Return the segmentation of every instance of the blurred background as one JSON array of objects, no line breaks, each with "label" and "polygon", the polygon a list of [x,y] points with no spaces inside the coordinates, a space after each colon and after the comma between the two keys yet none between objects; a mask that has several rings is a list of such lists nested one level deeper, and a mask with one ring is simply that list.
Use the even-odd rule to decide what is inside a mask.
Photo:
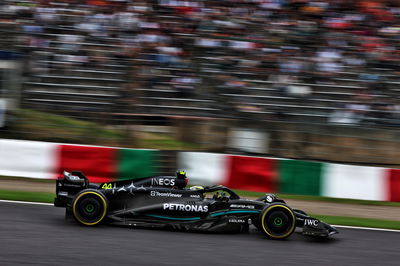
[{"label": "blurred background", "polygon": [[295,0],[176,0],[13,0],[1,0],[0,6],[0,138],[39,140],[55,142],[169,150],[207,151],[395,167],[400,167],[400,130],[399,67],[400,5],[399,1]]},{"label": "blurred background", "polygon": [[186,169],[192,185],[223,184],[237,191],[243,197],[257,198],[266,192],[277,193],[293,207],[302,209],[329,223],[346,225],[400,229],[400,52],[400,0],[350,1],[344,0],[14,0],[1,0],[0,5],[0,199],[54,202],[55,179],[65,171],[81,170],[95,183],[157,175],[173,175],[177,169]]}]

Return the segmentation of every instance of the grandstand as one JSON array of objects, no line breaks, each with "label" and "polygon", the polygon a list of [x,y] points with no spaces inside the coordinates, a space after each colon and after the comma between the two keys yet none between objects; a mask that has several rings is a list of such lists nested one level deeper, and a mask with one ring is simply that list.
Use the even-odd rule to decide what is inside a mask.
[{"label": "grandstand", "polygon": [[236,0],[214,1],[189,0],[185,1],[153,0],[149,1],[43,1],[23,0],[1,2],[3,24],[13,26],[1,29],[2,36],[14,36],[2,39],[2,48],[9,47],[25,54],[24,84],[22,98],[23,106],[40,110],[78,115],[83,111],[93,118],[98,112],[116,118],[146,116],[213,118],[287,122],[378,127],[395,127],[399,125],[400,113],[398,66],[400,61],[398,49],[398,24],[400,20],[400,8],[396,1],[359,1],[353,4],[346,1],[308,1]]},{"label": "grandstand", "polygon": [[[223,12],[230,1],[149,1],[141,4],[142,8],[137,8],[135,1],[104,1],[101,7],[76,1],[8,1],[8,3],[30,8],[16,9],[9,17],[17,20],[20,41],[19,48],[24,51],[29,51],[29,62],[28,77],[24,85],[24,105],[47,109],[66,109],[111,112],[120,109],[116,106],[127,93],[138,108],[133,109],[158,114],[183,115],[229,115],[233,110],[237,112],[264,114],[267,119],[274,115],[318,121],[328,121],[333,112],[338,111],[358,113],[351,106],[365,105],[364,119],[370,121],[377,117],[392,117],[390,109],[398,106],[391,96],[396,93],[398,82],[392,69],[367,67],[371,62],[355,66],[343,63],[348,59],[338,54],[356,50],[357,46],[348,44],[353,29],[341,32],[321,25],[315,29],[322,35],[336,34],[340,37],[326,37],[326,41],[347,43],[346,47],[331,45],[322,46],[320,40],[309,40],[303,44],[288,46],[294,41],[298,42],[305,37],[267,33],[257,23],[261,22],[261,15],[274,9],[268,9],[269,2],[279,5],[280,1],[234,1],[238,6],[216,16],[209,27],[204,27],[201,19],[188,21],[191,14],[201,15],[207,9],[213,9]],[[315,1],[291,1],[304,2],[302,7],[294,5],[280,8],[292,14],[298,23],[313,23],[315,14],[304,12]],[[383,91],[374,90],[365,80],[359,79],[364,73],[378,75]],[[376,108],[369,103],[361,102],[354,96],[361,90],[386,108]],[[245,84],[243,88],[229,88],[229,84],[218,84],[225,74],[228,78]],[[334,70],[321,79],[318,67],[328,68],[336,64],[339,71]],[[273,27],[278,19],[269,14],[263,21]],[[291,79],[281,82],[270,78],[275,75],[290,75]],[[260,39],[269,35],[275,36],[278,40],[273,42]],[[248,15],[247,20],[231,22],[240,18],[241,12]],[[241,29],[248,24],[249,30],[256,30],[251,35]],[[321,13],[329,18],[329,5]],[[302,29],[299,24],[298,34],[311,29]],[[260,15],[254,22],[249,15]],[[27,20],[19,19],[22,11]],[[285,33],[291,32],[287,27],[282,27]],[[312,60],[306,59],[307,55],[315,56]],[[226,102],[232,107],[222,108]],[[228,20],[224,25],[221,18]],[[356,14],[361,10],[351,10]],[[272,57],[269,53],[279,53]],[[340,10],[340,6],[331,10]],[[267,57],[266,61],[258,60]]]}]

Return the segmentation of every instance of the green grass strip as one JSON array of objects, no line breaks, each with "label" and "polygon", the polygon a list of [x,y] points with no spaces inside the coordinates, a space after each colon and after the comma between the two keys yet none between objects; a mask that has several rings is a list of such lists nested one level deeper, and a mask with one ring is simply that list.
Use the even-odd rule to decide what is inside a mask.
[{"label": "green grass strip", "polygon": [[[344,199],[318,196],[304,195],[282,194],[276,194],[281,198],[285,200],[286,199],[300,200],[317,201],[338,203],[349,204],[367,205],[386,206],[396,206],[396,207],[400,206],[400,202],[373,201],[369,200]],[[0,176],[0,179],[9,180],[20,180],[35,183],[53,183],[55,186],[55,180],[38,179],[32,178],[10,177],[4,176]],[[238,190],[233,190],[237,193],[242,197],[246,197],[257,198],[262,196],[267,193]],[[1,198],[1,189],[0,191],[0,198],[3,199],[5,198]],[[20,193],[25,193],[24,191]]]},{"label": "green grass strip", "polygon": [[34,192],[16,191],[4,190],[0,190],[0,199],[6,200],[23,201],[38,202],[53,203],[55,196],[55,194],[46,192]]},{"label": "green grass strip", "polygon": [[310,214],[310,216],[317,218],[324,222],[331,224],[340,225],[354,226],[363,227],[380,228],[400,230],[400,222],[398,221],[383,220],[379,219],[361,218],[356,217],[334,216],[330,216],[314,214]]},{"label": "green grass strip", "polygon": [[39,183],[53,183],[55,186],[56,180],[54,179],[45,179],[37,177],[35,178],[18,177],[12,176],[0,176],[0,180],[22,181],[32,183],[32,184]]}]

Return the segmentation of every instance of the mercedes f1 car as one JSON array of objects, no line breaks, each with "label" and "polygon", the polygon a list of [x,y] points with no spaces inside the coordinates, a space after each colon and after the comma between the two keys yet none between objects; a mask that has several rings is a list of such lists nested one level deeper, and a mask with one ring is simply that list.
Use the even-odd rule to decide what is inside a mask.
[{"label": "mercedes f1 car", "polygon": [[308,216],[305,212],[291,208],[284,201],[273,194],[268,194],[255,200],[242,199],[233,191],[222,185],[208,187],[196,186],[185,188],[188,182],[184,172],[178,172],[176,176],[160,176],[103,183],[99,185],[91,184],[81,171],[65,172],[63,176],[56,181],[56,197],[54,203],[55,207],[66,207],[66,217],[73,217],[78,223],[88,226],[93,226],[103,223],[143,227],[160,228],[170,228],[180,230],[216,232],[241,232],[248,231],[251,223],[267,237],[273,239],[283,239],[288,237],[295,231],[296,227],[302,228],[302,234],[315,237],[328,237],[338,232],[335,228],[315,218]]}]

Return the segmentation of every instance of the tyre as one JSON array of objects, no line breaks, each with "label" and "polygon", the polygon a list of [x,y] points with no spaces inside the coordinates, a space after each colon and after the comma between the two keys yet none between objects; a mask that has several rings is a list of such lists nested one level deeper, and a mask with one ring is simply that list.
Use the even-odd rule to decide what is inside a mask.
[{"label": "tyre", "polygon": [[107,213],[108,209],[108,202],[105,196],[101,193],[95,190],[84,190],[77,194],[73,202],[72,207],[73,216],[75,220],[84,225],[93,226],[101,223],[104,219]]},{"label": "tyre", "polygon": [[275,239],[284,239],[290,236],[294,232],[296,225],[296,219],[294,213],[291,208],[284,204],[276,203],[267,206],[261,213],[259,217],[259,228],[268,238]]}]

